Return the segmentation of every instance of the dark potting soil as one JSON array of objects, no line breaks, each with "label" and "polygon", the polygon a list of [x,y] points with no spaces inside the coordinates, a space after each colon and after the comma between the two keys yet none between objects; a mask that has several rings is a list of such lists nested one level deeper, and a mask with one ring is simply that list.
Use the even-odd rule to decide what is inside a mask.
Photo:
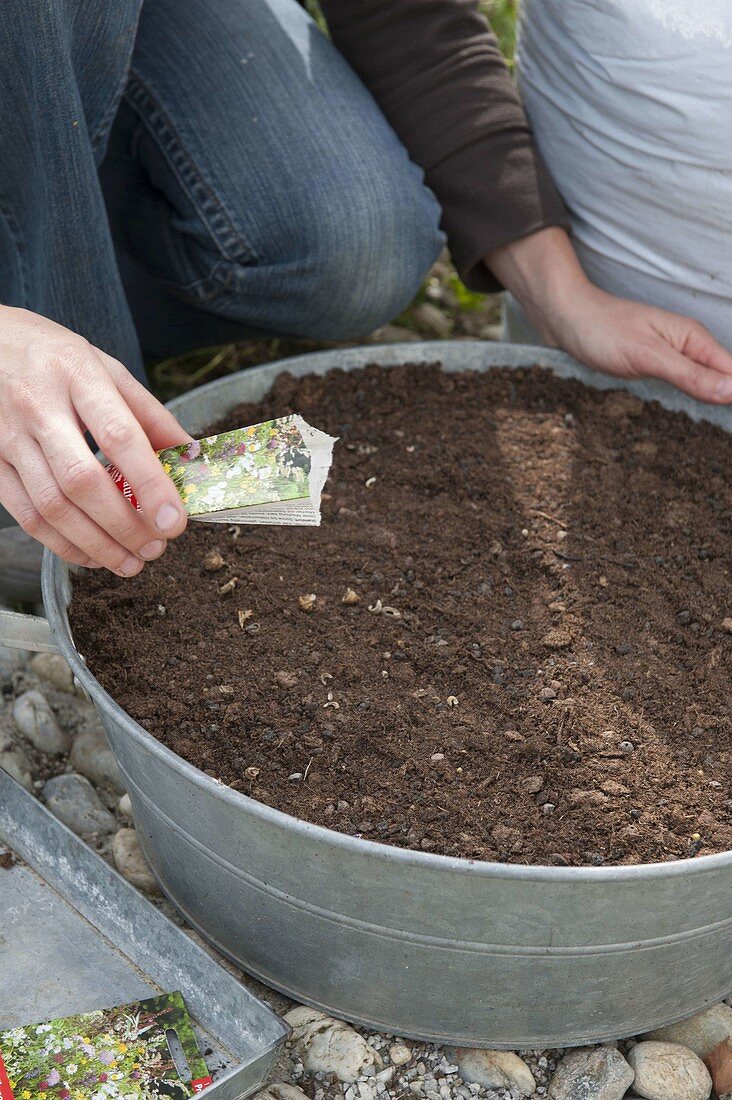
[{"label": "dark potting soil", "polygon": [[0,870],[10,870],[17,862],[17,857],[9,849],[4,851],[0,852]]},{"label": "dark potting soil", "polygon": [[75,638],[96,676],[129,713],[175,752],[225,783],[287,813],[360,837],[435,853],[519,863],[612,864],[658,861],[732,849],[732,606],[730,575],[732,436],[619,391],[601,393],[542,371],[443,374],[435,364],[295,379],[284,374],[263,403],[238,407],[219,427],[231,428],[295,411],[339,438],[319,529],[190,525],[188,532],[139,577],[127,582],[102,572],[89,573],[78,587],[71,613]]}]

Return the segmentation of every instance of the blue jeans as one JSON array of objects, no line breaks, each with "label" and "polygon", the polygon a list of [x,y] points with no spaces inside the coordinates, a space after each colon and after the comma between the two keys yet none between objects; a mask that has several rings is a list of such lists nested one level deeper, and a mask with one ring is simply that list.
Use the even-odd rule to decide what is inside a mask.
[{"label": "blue jeans", "polygon": [[2,0],[0,14],[0,301],[48,315],[112,354],[144,381],[143,357],[171,354],[257,332],[329,339],[357,338],[404,309],[443,244],[438,205],[364,85],[294,0]]}]

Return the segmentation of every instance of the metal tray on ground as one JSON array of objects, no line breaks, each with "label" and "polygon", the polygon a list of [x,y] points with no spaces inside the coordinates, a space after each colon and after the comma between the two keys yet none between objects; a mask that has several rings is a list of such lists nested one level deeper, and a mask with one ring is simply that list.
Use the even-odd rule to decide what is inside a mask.
[{"label": "metal tray on ground", "polygon": [[199,946],[0,768],[0,843],[23,861],[0,871],[0,1030],[125,1003],[162,992],[181,990],[191,1016],[215,1083],[204,1091],[215,1100],[237,1100],[252,1093],[263,1081],[288,1030],[287,1025]]}]

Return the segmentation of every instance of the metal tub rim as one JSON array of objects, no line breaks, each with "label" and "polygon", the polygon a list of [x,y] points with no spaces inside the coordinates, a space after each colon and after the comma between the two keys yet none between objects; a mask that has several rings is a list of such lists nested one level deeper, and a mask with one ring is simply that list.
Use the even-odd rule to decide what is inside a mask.
[{"label": "metal tub rim", "polygon": [[[331,846],[355,849],[375,858],[406,866],[418,865],[439,872],[484,877],[559,883],[580,881],[597,883],[667,879],[732,868],[732,850],[699,857],[660,862],[596,867],[592,866],[559,867],[545,864],[511,864],[447,856],[398,847],[354,837],[277,810],[221,783],[173,752],[130,716],[99,683],[76,649],[67,620],[63,589],[63,562],[46,549],[43,562],[42,586],[45,608],[56,642],[83,688],[98,707],[143,748],[185,774],[191,783],[233,806],[245,807],[247,812],[263,821]],[[560,351],[523,345],[493,345],[491,352],[505,351],[506,364],[496,361],[492,366],[526,366],[536,361],[559,374],[576,373],[577,365]],[[388,357],[444,356],[446,344],[440,340],[415,343],[374,345],[348,350],[351,361],[359,350],[364,365],[388,351]],[[336,368],[344,350],[311,353],[247,369],[247,376],[276,377],[272,369],[276,367],[300,376],[308,373],[314,358]],[[592,381],[597,380],[595,388],[628,388],[646,399],[655,399],[660,392],[669,397],[669,391],[652,383],[624,384],[624,380],[590,374]],[[226,391],[238,375],[231,375],[196,389],[199,396]],[[684,397],[671,392],[669,406],[689,411]],[[719,424],[718,409],[710,407],[696,414]],[[185,395],[168,404],[174,410],[185,403]],[[471,344],[486,347],[483,341],[459,341],[461,348]],[[471,370],[470,365],[445,368]]]}]

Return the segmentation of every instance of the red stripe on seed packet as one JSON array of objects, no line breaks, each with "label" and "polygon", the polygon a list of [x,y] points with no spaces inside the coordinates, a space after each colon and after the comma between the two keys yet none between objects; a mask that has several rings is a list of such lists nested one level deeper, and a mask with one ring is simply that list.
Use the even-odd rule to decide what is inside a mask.
[{"label": "red stripe on seed packet", "polygon": [[191,1086],[193,1090],[194,1094],[201,1092],[207,1087],[212,1084],[212,1078],[208,1076],[195,1080],[191,1081]]},{"label": "red stripe on seed packet", "polygon": [[4,1063],[0,1053],[0,1100],[14,1100],[14,1094],[11,1088]]},{"label": "red stripe on seed packet", "polygon": [[[130,503],[134,507],[139,511],[141,511],[140,507],[130,485],[116,466],[109,464],[106,469],[115,485]],[[4,1098],[0,1096],[0,1100],[4,1100]]]}]

